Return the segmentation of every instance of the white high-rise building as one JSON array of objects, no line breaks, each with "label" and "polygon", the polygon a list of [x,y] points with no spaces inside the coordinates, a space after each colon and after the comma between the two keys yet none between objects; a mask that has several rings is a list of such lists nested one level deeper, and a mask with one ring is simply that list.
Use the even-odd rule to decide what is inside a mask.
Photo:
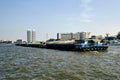
[{"label": "white high-rise building", "polygon": [[30,29],[28,30],[27,31],[27,42],[30,43],[32,42],[32,33]]},{"label": "white high-rise building", "polygon": [[36,40],[36,34],[35,30],[29,30],[31,29],[27,30],[27,42],[29,43],[37,41]]},{"label": "white high-rise building", "polygon": [[36,34],[35,30],[32,30],[32,42],[35,42],[36,40]]}]

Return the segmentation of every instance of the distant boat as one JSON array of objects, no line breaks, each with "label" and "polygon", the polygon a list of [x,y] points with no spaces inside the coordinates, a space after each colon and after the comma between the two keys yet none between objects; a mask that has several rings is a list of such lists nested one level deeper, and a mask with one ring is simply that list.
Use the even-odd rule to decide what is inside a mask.
[{"label": "distant boat", "polygon": [[103,42],[109,45],[109,46],[113,46],[120,45],[120,42],[117,40],[106,40]]},{"label": "distant boat", "polygon": [[108,45],[112,46],[116,46],[120,45],[120,42],[116,40],[114,40],[110,41],[110,44]]}]

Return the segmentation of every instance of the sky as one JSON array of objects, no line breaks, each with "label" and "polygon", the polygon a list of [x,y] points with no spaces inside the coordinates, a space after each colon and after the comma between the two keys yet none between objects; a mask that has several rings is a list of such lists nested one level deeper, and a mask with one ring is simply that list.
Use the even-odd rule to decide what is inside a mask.
[{"label": "sky", "polygon": [[87,31],[87,32],[91,32],[91,35],[106,35],[104,34],[109,33],[112,35],[116,35],[120,30],[120,0],[0,0],[0,40],[9,40],[16,41],[17,39],[21,39],[26,40],[27,36],[27,29],[35,29],[36,33],[36,37],[38,41],[47,40],[45,39],[52,38],[56,38],[56,34],[59,33],[65,33],[74,32],[72,33]]}]

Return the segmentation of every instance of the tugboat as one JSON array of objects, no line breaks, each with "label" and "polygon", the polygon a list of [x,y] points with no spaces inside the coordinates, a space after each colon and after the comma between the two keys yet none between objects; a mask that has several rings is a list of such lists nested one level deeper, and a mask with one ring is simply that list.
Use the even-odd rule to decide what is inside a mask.
[{"label": "tugboat", "polygon": [[78,40],[64,41],[57,41],[49,42],[46,44],[46,48],[49,49],[57,49],[61,50],[74,51],[100,51],[107,50],[108,46],[106,45],[105,45],[98,40],[89,39],[86,39],[82,40]]},{"label": "tugboat", "polygon": [[76,40],[74,46],[75,44],[75,50],[78,51],[96,51],[107,50],[108,46],[103,44],[103,43],[100,42],[100,40],[92,39],[87,39],[83,40]]}]

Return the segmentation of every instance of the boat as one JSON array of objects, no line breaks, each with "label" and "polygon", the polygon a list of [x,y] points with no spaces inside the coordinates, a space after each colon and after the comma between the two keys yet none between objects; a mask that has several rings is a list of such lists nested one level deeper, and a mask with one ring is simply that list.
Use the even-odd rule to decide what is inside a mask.
[{"label": "boat", "polygon": [[63,41],[65,40],[52,41],[48,41],[50,42],[35,44],[37,43],[23,44],[15,44],[19,46],[29,47],[33,47],[42,48],[51,49],[55,49],[69,51],[100,51],[107,50],[108,46],[109,45],[105,45],[103,42],[102,44],[100,40],[90,39],[83,39],[81,40],[69,40]]},{"label": "boat", "polygon": [[49,49],[57,49],[61,50],[74,51],[96,51],[107,50],[108,46],[103,44],[103,43],[100,42],[100,40],[88,39],[84,39],[82,40],[78,40],[64,41],[55,41],[46,43],[46,48]]},{"label": "boat", "polygon": [[109,46],[102,43],[101,42],[100,40],[92,39],[85,39],[83,40],[78,40],[74,41],[77,42],[73,45],[75,45],[75,50],[80,51],[96,51],[107,50],[108,47]]},{"label": "boat", "polygon": [[103,40],[103,43],[108,45],[111,46],[120,46],[120,41],[118,40]]},{"label": "boat", "polygon": [[42,48],[46,48],[46,43],[44,42],[40,42],[42,43],[33,43],[25,44],[27,43],[18,44],[14,44],[18,46],[29,47]]},{"label": "boat", "polygon": [[46,48],[49,49],[54,49],[65,50],[69,51],[67,50],[73,50],[74,48],[74,46],[75,40],[69,40],[63,41],[65,40],[61,40],[57,41],[54,41],[46,42]]}]

